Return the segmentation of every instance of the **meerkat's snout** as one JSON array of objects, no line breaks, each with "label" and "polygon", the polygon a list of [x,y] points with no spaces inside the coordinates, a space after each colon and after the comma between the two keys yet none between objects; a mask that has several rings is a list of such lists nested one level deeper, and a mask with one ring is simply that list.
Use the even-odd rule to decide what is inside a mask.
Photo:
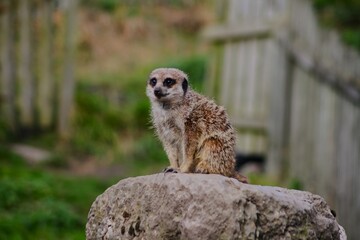
[{"label": "meerkat's snout", "polygon": [[156,88],[155,90],[154,88],[154,94],[157,98],[161,98],[162,92],[161,94],[161,89],[160,88]]},{"label": "meerkat's snout", "polygon": [[162,89],[159,87],[158,87],[154,89],[154,95],[159,99],[168,95],[170,94],[166,93],[163,93]]}]

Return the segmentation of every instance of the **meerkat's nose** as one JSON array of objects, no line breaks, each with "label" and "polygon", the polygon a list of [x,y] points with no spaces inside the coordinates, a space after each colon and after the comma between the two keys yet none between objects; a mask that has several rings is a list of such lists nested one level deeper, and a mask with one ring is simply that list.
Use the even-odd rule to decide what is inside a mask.
[{"label": "meerkat's nose", "polygon": [[155,88],[154,90],[154,94],[157,98],[161,98],[163,96],[162,92],[159,88]]}]

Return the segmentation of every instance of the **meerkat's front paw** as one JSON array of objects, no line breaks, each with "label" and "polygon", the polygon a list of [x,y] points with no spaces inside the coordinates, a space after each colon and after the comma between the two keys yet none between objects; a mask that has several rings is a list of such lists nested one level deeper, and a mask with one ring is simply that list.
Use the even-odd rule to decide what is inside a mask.
[{"label": "meerkat's front paw", "polygon": [[165,173],[178,173],[181,171],[179,169],[171,167],[167,167],[162,171]]},{"label": "meerkat's front paw", "polygon": [[249,184],[247,183],[249,183],[248,178],[236,172],[233,177],[239,181],[243,183]]}]

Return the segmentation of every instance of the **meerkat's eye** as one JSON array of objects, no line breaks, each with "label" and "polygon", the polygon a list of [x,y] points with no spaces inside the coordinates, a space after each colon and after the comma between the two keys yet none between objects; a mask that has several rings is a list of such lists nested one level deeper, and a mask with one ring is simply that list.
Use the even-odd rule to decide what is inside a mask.
[{"label": "meerkat's eye", "polygon": [[157,81],[157,79],[156,78],[152,78],[149,80],[149,84],[153,87],[156,85]]},{"label": "meerkat's eye", "polygon": [[169,87],[173,86],[176,82],[176,80],[171,78],[166,78],[163,83],[164,86]]}]

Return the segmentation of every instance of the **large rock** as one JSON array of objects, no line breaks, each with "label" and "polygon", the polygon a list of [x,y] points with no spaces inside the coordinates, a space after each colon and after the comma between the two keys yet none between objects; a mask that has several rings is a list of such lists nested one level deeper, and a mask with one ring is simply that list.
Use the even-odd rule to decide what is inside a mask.
[{"label": "large rock", "polygon": [[243,184],[234,179],[218,175],[161,173],[154,175],[125,179],[108,189],[96,199],[90,210],[86,227],[86,239],[346,239],[345,233],[340,225],[336,221],[324,199],[308,192],[272,187]]}]

